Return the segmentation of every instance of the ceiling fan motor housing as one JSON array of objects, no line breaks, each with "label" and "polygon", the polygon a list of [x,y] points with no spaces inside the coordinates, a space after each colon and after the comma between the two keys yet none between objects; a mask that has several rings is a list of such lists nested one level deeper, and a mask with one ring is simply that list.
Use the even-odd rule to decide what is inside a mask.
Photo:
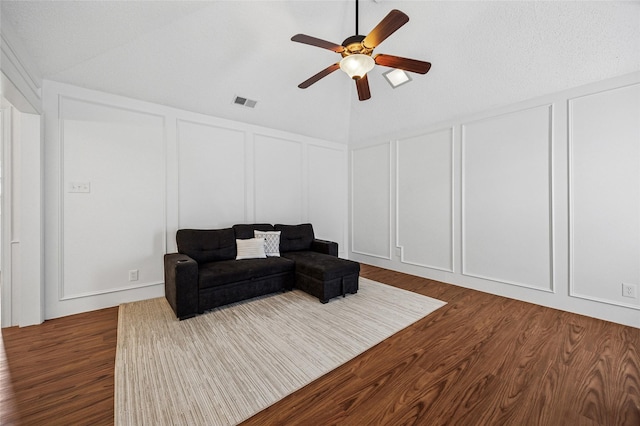
[{"label": "ceiling fan motor housing", "polygon": [[344,57],[355,54],[360,54],[371,55],[374,49],[366,47],[363,43],[365,36],[359,35],[355,35],[349,37],[342,42],[342,45],[345,49],[340,53]]}]

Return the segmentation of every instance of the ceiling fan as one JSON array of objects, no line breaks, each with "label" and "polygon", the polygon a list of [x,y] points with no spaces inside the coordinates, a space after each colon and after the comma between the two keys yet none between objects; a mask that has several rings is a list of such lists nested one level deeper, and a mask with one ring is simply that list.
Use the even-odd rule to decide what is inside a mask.
[{"label": "ceiling fan", "polygon": [[339,53],[343,57],[340,61],[326,68],[298,85],[299,88],[304,89],[310,86],[339,68],[349,75],[356,83],[359,100],[364,101],[371,97],[367,74],[376,65],[384,66],[422,74],[426,74],[431,67],[431,63],[418,60],[383,54],[372,55],[374,49],[382,42],[397,30],[409,21],[409,17],[401,11],[395,9],[388,13],[367,36],[358,35],[358,0],[356,0],[356,35],[351,36],[344,40],[341,45],[303,34],[294,35],[290,40],[326,49]]}]

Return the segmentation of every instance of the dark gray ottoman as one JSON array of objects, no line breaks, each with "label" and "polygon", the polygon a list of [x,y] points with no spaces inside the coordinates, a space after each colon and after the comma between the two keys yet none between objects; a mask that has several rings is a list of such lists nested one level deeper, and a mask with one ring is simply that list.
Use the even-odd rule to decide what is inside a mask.
[{"label": "dark gray ottoman", "polygon": [[326,254],[308,251],[288,252],[281,255],[295,261],[295,287],[300,289],[318,298],[323,303],[327,303],[330,299],[340,295],[344,296],[348,293],[355,294],[358,290],[358,283],[360,267],[359,263]]}]

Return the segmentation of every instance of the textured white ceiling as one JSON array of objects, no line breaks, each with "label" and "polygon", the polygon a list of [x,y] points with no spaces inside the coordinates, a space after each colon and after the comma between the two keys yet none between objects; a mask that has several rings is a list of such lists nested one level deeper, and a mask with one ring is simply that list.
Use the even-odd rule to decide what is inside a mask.
[{"label": "textured white ceiling", "polygon": [[[640,2],[526,1],[424,1],[360,0],[359,33],[366,34],[394,7],[410,16],[410,21],[378,47],[375,53],[386,53],[429,61],[434,65],[428,75],[413,75],[413,82],[392,90],[380,74],[387,69],[379,66],[370,73],[371,100],[358,102],[354,83],[338,70],[304,91],[296,85],[339,59],[338,53],[289,41],[292,34],[303,33],[338,43],[355,32],[355,4],[352,0],[306,1],[16,1],[1,0],[2,21],[19,37],[40,77],[216,116],[345,143],[349,140],[380,139],[395,132],[417,130],[437,122],[607,78],[640,70]],[[231,103],[235,94],[259,101],[255,109],[242,108]]]}]

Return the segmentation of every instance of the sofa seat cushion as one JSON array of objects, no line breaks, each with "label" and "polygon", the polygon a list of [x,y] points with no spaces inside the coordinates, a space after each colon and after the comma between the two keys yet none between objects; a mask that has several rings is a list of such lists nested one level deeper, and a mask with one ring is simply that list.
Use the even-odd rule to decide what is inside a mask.
[{"label": "sofa seat cushion", "polygon": [[267,276],[290,272],[294,271],[295,264],[292,260],[280,257],[271,257],[273,258],[255,259],[231,260],[220,261],[208,263],[200,266],[199,271],[199,288],[202,289],[255,279],[260,279]]},{"label": "sofa seat cushion", "polygon": [[299,251],[295,252],[289,252],[282,255],[286,258],[295,261],[296,274],[301,274],[324,282],[343,277],[352,274],[359,274],[360,268],[360,263],[349,260],[340,258],[326,254],[309,251]]}]

